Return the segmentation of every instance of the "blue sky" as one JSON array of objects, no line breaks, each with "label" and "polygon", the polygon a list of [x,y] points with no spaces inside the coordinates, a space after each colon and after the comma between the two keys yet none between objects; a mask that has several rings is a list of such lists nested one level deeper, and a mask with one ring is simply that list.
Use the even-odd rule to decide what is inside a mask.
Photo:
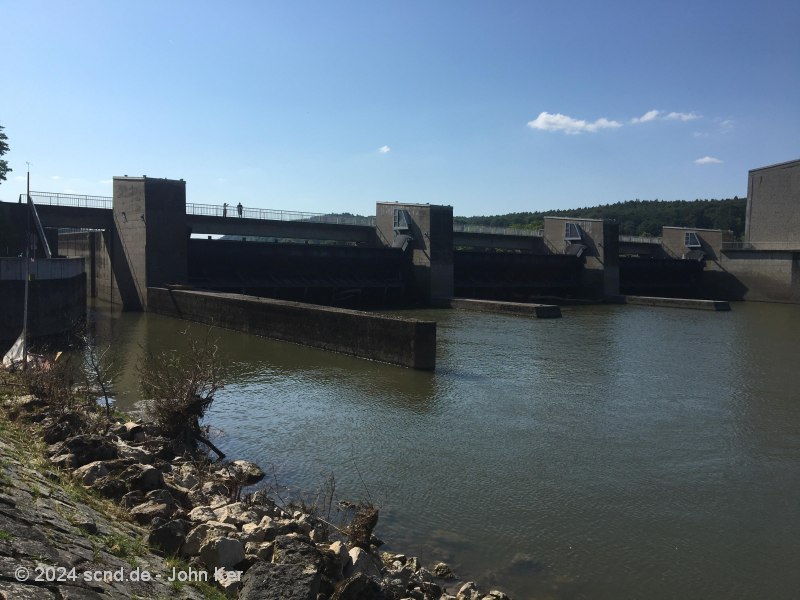
[{"label": "blue sky", "polygon": [[795,0],[548,2],[443,0],[286,2],[90,1],[59,2],[0,0],[2,62],[0,118],[12,150],[5,157],[14,171],[0,186],[0,200],[14,200],[24,189],[25,161],[30,161],[33,190],[110,196],[112,175],[144,175],[187,180],[187,201],[306,211],[373,214],[376,200],[452,204],[456,215],[475,215],[589,206],[632,199],[685,199],[745,196],[748,169],[800,158],[800,3]]}]

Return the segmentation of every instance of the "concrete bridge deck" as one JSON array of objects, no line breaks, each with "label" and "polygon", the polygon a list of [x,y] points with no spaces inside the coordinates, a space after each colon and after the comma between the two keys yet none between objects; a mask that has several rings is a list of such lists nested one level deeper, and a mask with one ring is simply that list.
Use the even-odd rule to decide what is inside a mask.
[{"label": "concrete bridge deck", "polygon": [[[344,214],[328,214],[243,207],[240,216],[236,206],[186,203],[187,224],[191,233],[201,235],[223,235],[293,239],[310,239],[354,243],[366,245],[379,245],[375,226],[376,218]],[[30,192],[46,228],[110,229],[113,225],[112,197],[90,196],[44,192]],[[453,243],[455,247],[472,248],[485,248],[544,253],[543,230],[475,226],[453,223]],[[637,236],[620,236],[620,253],[625,254],[653,255],[661,245],[661,239]],[[138,218],[135,214],[124,218]]]}]

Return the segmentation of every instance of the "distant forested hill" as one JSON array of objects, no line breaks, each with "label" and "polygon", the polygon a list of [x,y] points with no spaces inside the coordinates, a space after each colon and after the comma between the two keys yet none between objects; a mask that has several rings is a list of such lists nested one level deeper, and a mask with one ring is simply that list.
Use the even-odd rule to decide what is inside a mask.
[{"label": "distant forested hill", "polygon": [[547,216],[614,219],[619,223],[621,235],[637,235],[660,236],[662,226],[670,226],[732,230],[737,237],[743,236],[745,222],[746,199],[732,198],[734,199],[681,201],[647,201],[635,200],[578,209],[515,213],[493,216],[453,217],[456,223],[502,227],[533,229],[543,228],[543,218]]}]

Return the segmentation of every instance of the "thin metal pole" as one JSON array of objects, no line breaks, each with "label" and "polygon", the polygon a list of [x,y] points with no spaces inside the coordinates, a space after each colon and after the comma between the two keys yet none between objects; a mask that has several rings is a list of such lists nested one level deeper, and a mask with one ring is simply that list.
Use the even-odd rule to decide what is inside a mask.
[{"label": "thin metal pole", "polygon": [[30,275],[30,219],[30,172],[28,163],[27,183],[26,220],[26,234],[25,271],[24,299],[23,316],[22,345],[23,350],[22,357],[23,364],[22,366],[23,370],[27,370],[27,353],[28,355],[27,340],[28,312],[29,289]]}]

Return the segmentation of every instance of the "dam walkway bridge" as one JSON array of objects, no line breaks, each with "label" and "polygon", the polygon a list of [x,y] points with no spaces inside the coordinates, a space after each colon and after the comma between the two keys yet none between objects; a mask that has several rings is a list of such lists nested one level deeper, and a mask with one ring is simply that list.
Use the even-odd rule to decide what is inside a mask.
[{"label": "dam walkway bridge", "polygon": [[[339,241],[370,242],[376,229],[376,217],[370,216],[294,211],[243,206],[239,215],[236,205],[190,203],[186,202],[186,211],[193,234],[258,236],[307,239],[317,237]],[[112,224],[112,197],[31,191],[32,201],[40,207],[46,227],[104,229]],[[496,248],[526,250],[536,246],[543,236],[543,229],[504,228],[453,223],[455,246],[484,246]],[[619,235],[622,253],[628,246],[637,252],[647,254],[648,250],[661,246],[661,238],[653,237]]]}]

